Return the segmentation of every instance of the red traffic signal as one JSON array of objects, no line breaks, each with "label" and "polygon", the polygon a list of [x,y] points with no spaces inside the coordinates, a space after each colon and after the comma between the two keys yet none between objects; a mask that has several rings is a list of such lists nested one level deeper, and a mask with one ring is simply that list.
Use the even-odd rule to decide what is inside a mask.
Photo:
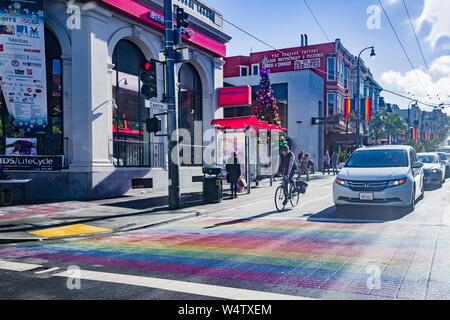
[{"label": "red traffic signal", "polygon": [[143,61],[142,65],[142,69],[147,72],[150,72],[151,70],[152,65],[150,61],[144,60],[146,61]]}]

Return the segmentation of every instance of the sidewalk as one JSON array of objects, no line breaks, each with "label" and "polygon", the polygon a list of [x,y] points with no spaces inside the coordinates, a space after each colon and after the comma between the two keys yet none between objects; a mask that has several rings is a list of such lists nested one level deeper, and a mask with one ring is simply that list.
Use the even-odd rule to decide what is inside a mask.
[{"label": "sidewalk", "polygon": [[[255,202],[265,197],[272,197],[280,182],[275,182],[271,188],[268,181],[262,181],[258,187],[252,186],[251,195],[244,194],[240,195],[239,200],[229,200],[229,193],[227,188],[224,193],[224,201],[219,204],[212,204],[204,205],[202,201],[202,194],[198,187],[187,190],[182,189],[182,199],[184,206],[181,210],[168,210],[168,198],[166,192],[146,193],[139,193],[135,192],[119,198],[90,201],[71,201],[43,204],[14,206],[0,208],[0,243],[24,241],[33,241],[81,236],[100,233],[113,233],[123,231],[128,231],[156,226],[201,215],[217,212],[247,203]],[[310,184],[312,187],[320,181],[332,179],[331,177],[318,174],[311,176]]]}]

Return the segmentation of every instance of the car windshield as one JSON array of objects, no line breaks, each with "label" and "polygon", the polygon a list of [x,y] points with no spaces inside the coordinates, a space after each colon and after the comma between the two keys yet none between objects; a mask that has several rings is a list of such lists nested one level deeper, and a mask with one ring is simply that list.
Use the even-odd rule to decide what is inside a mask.
[{"label": "car windshield", "polygon": [[447,161],[448,159],[447,155],[444,153],[439,153],[438,155],[440,160],[443,161]]},{"label": "car windshield", "polygon": [[431,155],[418,155],[418,159],[420,163],[421,162],[425,164],[434,164],[439,162],[437,156]]},{"label": "car windshield", "polygon": [[364,150],[362,151],[358,151],[353,154],[344,167],[351,168],[376,168],[399,167],[408,167],[409,162],[407,152],[406,150]]}]

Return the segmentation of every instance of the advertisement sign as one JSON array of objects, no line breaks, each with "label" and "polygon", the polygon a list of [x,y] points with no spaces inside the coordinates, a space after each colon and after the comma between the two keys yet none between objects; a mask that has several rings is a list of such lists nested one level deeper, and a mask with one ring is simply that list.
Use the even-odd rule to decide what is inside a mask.
[{"label": "advertisement sign", "polygon": [[62,170],[63,164],[63,156],[0,156],[0,165],[4,171],[11,171],[15,170],[24,171],[58,171]]},{"label": "advertisement sign", "polygon": [[248,106],[252,104],[252,94],[250,86],[239,86],[241,87],[236,87],[222,88],[218,89],[218,103],[219,107],[242,106]]},{"label": "advertisement sign", "polygon": [[44,28],[44,14],[42,0],[1,0],[0,5],[0,83],[9,114],[15,126],[19,128],[24,133],[40,132],[44,131],[48,123],[47,116],[47,96]]},{"label": "advertisement sign", "polygon": [[327,44],[323,44],[305,47],[301,47],[255,53],[251,54],[251,64],[260,64],[263,60],[266,64],[266,68],[270,69],[271,73],[296,71],[308,69],[318,69],[326,71],[326,63],[327,53],[335,53],[334,43],[329,43]]},{"label": "advertisement sign", "polygon": [[8,155],[37,155],[37,139],[35,138],[6,138],[6,147],[5,154]]}]

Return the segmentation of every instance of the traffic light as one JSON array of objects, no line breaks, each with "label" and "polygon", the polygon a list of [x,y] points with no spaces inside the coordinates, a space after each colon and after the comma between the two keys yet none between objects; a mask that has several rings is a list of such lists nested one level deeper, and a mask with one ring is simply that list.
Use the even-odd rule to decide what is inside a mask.
[{"label": "traffic light", "polygon": [[143,61],[141,68],[141,74],[140,79],[142,83],[141,94],[147,98],[147,99],[154,98],[158,96],[157,87],[157,82],[156,63],[153,59],[149,61]]},{"label": "traffic light", "polygon": [[151,133],[155,133],[155,134],[161,131],[161,120],[155,117],[151,118],[148,118],[146,121],[146,126],[147,132]]},{"label": "traffic light", "polygon": [[187,20],[189,16],[184,10],[183,8],[177,7],[176,12],[177,29],[178,28],[185,28],[189,27],[190,24],[189,23]]}]

